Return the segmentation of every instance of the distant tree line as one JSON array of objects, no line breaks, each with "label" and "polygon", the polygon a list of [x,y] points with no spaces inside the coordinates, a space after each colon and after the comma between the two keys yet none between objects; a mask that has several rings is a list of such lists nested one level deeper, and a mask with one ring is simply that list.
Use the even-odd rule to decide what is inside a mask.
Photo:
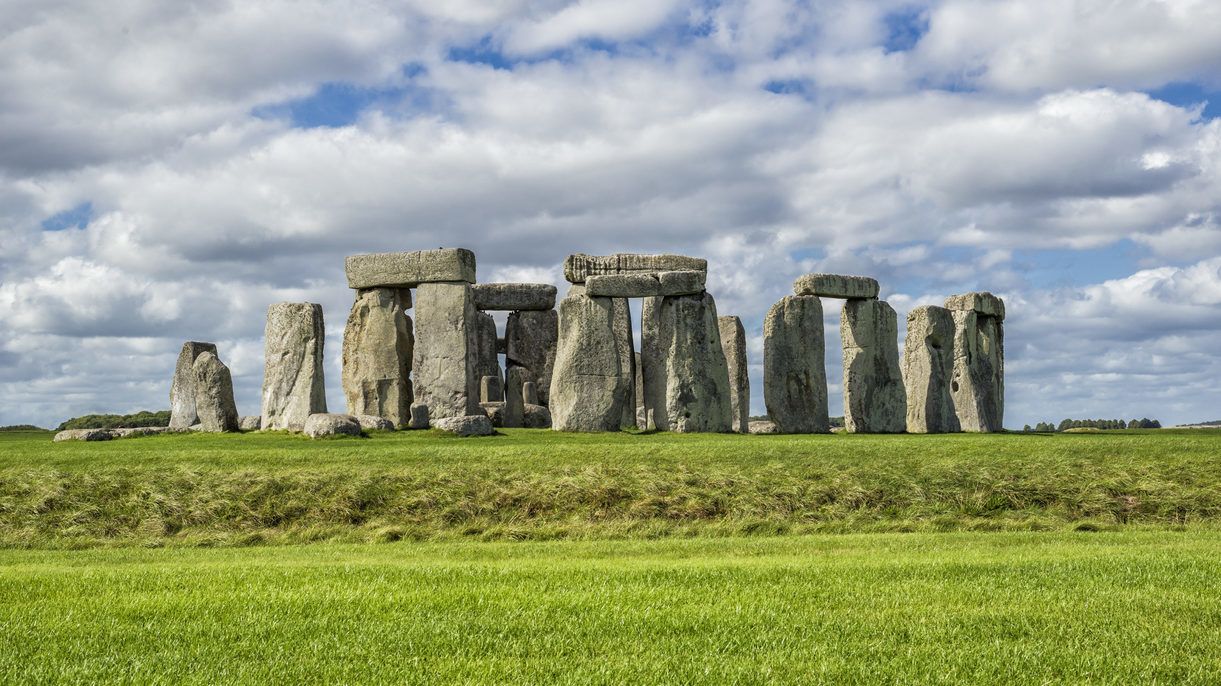
[{"label": "distant tree line", "polygon": [[32,425],[25,424],[21,425],[12,425],[0,427],[0,432],[29,431],[45,431],[45,429]]},{"label": "distant tree line", "polygon": [[1042,432],[1047,433],[1064,431],[1068,429],[1091,428],[1103,430],[1124,429],[1155,429],[1162,428],[1160,421],[1155,419],[1144,418],[1127,421],[1120,419],[1069,419],[1065,418],[1057,425],[1047,422],[1039,422],[1033,428],[1028,424],[1024,426],[1023,432]]},{"label": "distant tree line", "polygon": [[161,411],[142,411],[132,414],[125,415],[111,414],[94,414],[77,417],[65,421],[58,426],[56,430],[60,431],[70,429],[98,429],[152,427],[169,427],[170,413],[169,409]]}]

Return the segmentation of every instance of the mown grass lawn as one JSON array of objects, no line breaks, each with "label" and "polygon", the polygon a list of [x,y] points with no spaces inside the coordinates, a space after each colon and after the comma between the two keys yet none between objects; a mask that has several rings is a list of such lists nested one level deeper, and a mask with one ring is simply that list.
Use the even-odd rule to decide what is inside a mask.
[{"label": "mown grass lawn", "polygon": [[283,683],[894,683],[1047,684],[1217,683],[1221,667],[1221,532],[883,534],[647,541],[457,542],[236,548],[100,549],[81,551],[0,551],[0,682]]}]

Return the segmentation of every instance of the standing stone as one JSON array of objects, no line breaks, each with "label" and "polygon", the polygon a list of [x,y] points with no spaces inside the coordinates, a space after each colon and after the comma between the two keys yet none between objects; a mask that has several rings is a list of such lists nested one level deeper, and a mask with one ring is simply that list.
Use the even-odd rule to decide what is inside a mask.
[{"label": "standing stone", "polygon": [[502,386],[499,382],[503,377],[497,352],[497,334],[495,321],[492,315],[482,312],[476,312],[474,319],[474,329],[476,352],[476,363],[474,373],[477,378],[481,379],[486,376],[494,377],[498,382],[489,389],[490,396],[482,401],[491,402],[501,401],[504,399]]},{"label": "standing stone", "polygon": [[654,416],[656,409],[654,403],[657,398],[664,397],[664,366],[658,340],[658,323],[657,314],[662,301],[662,297],[647,297],[642,300],[641,335],[641,350],[637,372],[641,380],[639,387],[644,397],[637,402],[643,406],[637,413],[643,415],[643,419],[638,418],[639,429],[656,430],[657,426]]},{"label": "standing stone", "polygon": [[322,305],[311,303],[277,303],[269,306],[265,335],[265,372],[262,400],[262,426],[264,430],[285,429],[295,431],[303,430],[305,422],[311,414],[327,412],[323,371],[324,329]]},{"label": "standing stone", "polygon": [[943,433],[960,431],[960,424],[955,411],[951,391],[954,360],[953,356],[954,322],[951,311],[937,306],[915,307],[908,315],[903,361],[903,374],[907,397],[906,430],[910,433]]},{"label": "standing stone", "polygon": [[480,389],[480,403],[499,402],[503,400],[503,395],[502,382],[499,376],[488,376],[486,375],[481,378]]},{"label": "standing stone", "polygon": [[963,431],[974,432],[995,432],[1003,429],[1004,379],[1003,326],[1004,308],[1003,301],[989,293],[972,293],[947,299],[946,307],[951,310],[955,325],[954,344],[954,369],[950,387],[956,413]]},{"label": "standing stone", "polygon": [[550,390],[556,358],[558,335],[558,313],[554,310],[512,312],[507,319],[505,340],[506,368],[523,367],[528,371],[528,379],[536,383],[539,393],[539,404],[546,406],[550,405]]},{"label": "standing stone", "polygon": [[200,354],[206,351],[216,354],[217,350],[215,344],[211,343],[188,341],[183,346],[177,361],[170,392],[171,417],[169,427],[176,429],[185,429],[196,423],[198,419],[195,402],[193,363]]},{"label": "standing stone", "polygon": [[657,430],[681,432],[727,432],[732,430],[730,381],[728,370],[722,346],[714,299],[709,293],[699,295],[669,296],[662,298],[656,309],[656,341],[654,351],[657,367],[650,391],[654,394],[649,403],[654,409],[653,420]]},{"label": "standing stone", "polygon": [[523,426],[524,409],[525,401],[523,391],[523,387],[526,378],[526,371],[519,366],[508,370],[502,415],[502,426],[509,428],[517,428]]},{"label": "standing stone", "polygon": [[[634,355],[635,369],[635,379],[634,386],[636,402],[636,419],[635,424],[638,429],[643,430],[650,428],[646,408],[644,385],[644,368],[642,354],[639,352]],[[642,326],[642,349],[644,342],[644,332]]]},{"label": "standing stone", "polygon": [[740,319],[735,316],[722,316],[718,318],[719,332],[728,370],[730,387],[732,430],[738,433],[749,433],[749,408],[750,404],[749,371],[747,360],[745,331]]},{"label": "standing stone", "polygon": [[611,298],[577,295],[565,298],[559,305],[559,341],[551,383],[549,403],[553,421],[553,429],[561,431],[618,431],[630,393],[631,377],[623,368],[615,330],[615,306]]},{"label": "standing stone", "polygon": [[628,396],[623,407],[623,415],[620,423],[620,427],[631,427],[636,425],[636,416],[635,381],[636,371],[633,332],[630,307],[628,299],[624,298],[613,298],[615,341],[617,350],[620,357],[620,368],[629,380],[628,387]]},{"label": "standing stone", "polygon": [[387,419],[398,426],[406,423],[409,419],[413,393],[410,378],[414,341],[410,319],[404,311],[412,305],[409,290],[394,288],[376,288],[358,292],[343,333],[342,382],[348,414],[356,416],[373,415]]},{"label": "standing stone", "polygon": [[429,428],[430,423],[429,418],[429,411],[427,405],[420,403],[413,403],[410,412],[411,416],[408,425],[409,429],[417,430]]},{"label": "standing stone", "polygon": [[522,394],[523,400],[526,405],[539,405],[537,385],[534,381],[524,381],[522,384]]},{"label": "standing stone", "polygon": [[767,410],[779,433],[826,433],[830,430],[828,410],[822,301],[816,296],[787,296],[772,306],[765,320],[764,331],[764,393]]},{"label": "standing stone", "polygon": [[416,336],[413,367],[416,400],[428,406],[430,418],[435,421],[440,418],[484,414],[479,405],[479,377],[476,373],[478,347],[477,342],[478,312],[474,308],[469,284],[464,282],[420,284],[416,292]]},{"label": "standing stone", "polygon": [[844,408],[845,431],[853,433],[902,433],[906,426],[906,394],[900,370],[897,342],[897,318],[894,310],[886,301],[872,300],[847,300],[842,309],[840,331],[843,348]]},{"label": "standing stone", "polygon": [[194,379],[195,405],[199,416],[202,431],[211,432],[235,432],[239,430],[239,416],[235,405],[230,371],[212,351],[203,351],[195,360],[192,368]]}]

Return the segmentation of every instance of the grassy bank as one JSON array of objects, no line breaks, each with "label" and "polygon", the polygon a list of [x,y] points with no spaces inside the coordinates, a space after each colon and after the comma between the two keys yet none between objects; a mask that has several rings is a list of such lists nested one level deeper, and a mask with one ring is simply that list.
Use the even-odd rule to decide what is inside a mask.
[{"label": "grassy bank", "polygon": [[294,546],[219,550],[196,549],[55,551],[0,551],[0,682],[331,683],[1007,683],[1213,683],[1221,668],[1221,532],[1129,532],[1118,533],[970,533],[635,541]]},{"label": "grassy bank", "polygon": [[46,434],[0,434],[0,547],[76,547],[102,545],[235,545],[288,542],[477,539],[587,539],[886,531],[1097,529],[1128,527],[1215,527],[1221,523],[1221,433],[1202,430],[1043,435],[872,436],[581,435],[521,430],[486,439],[460,439],[428,432],[402,432],[357,439],[314,441],[286,434],[160,436],[99,443],[52,443]]}]

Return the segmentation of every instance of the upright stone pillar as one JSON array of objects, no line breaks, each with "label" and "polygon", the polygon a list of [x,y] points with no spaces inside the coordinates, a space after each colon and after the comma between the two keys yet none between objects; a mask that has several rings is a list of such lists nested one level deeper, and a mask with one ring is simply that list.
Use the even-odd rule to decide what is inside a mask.
[{"label": "upright stone pillar", "polygon": [[[497,350],[497,334],[495,321],[492,315],[484,312],[476,312],[473,332],[475,337],[476,351],[476,377],[481,379],[485,376],[491,376],[500,379],[504,378],[500,365]],[[488,400],[492,402],[504,400],[501,384],[497,384]]]},{"label": "upright stone pillar", "polygon": [[658,312],[661,305],[662,297],[644,297],[642,301],[641,336],[641,345],[640,362],[637,372],[642,378],[640,386],[644,396],[641,401],[644,417],[643,423],[637,423],[640,429],[654,430],[658,428],[654,416],[657,409],[654,404],[658,398],[664,397],[664,363],[661,357],[658,327]]},{"label": "upright stone pillar", "polygon": [[779,433],[827,433],[830,428],[829,422],[825,365],[825,341],[822,306],[818,296],[799,296],[784,297],[769,310],[764,327],[764,393],[767,410]]},{"label": "upright stone pillar", "polygon": [[945,304],[952,313],[955,324],[954,347],[954,365],[951,388],[956,413],[963,431],[974,432],[995,432],[1003,429],[1004,387],[1004,353],[1003,334],[1004,302],[987,291],[949,297]]},{"label": "upright stone pillar", "polygon": [[263,387],[261,427],[265,430],[285,429],[295,431],[303,430],[305,422],[311,414],[327,412],[323,371],[324,329],[322,305],[311,303],[277,303],[269,306],[265,335],[265,374]]},{"label": "upright stone pillar", "polygon": [[217,351],[215,344],[202,342],[188,341],[183,346],[177,361],[170,392],[171,417],[169,427],[175,429],[187,429],[198,421],[195,399],[193,363],[202,352],[210,352],[215,355]]},{"label": "upright stone pillar", "polygon": [[960,431],[960,425],[954,409],[951,388],[954,360],[953,355],[954,321],[950,311],[939,306],[923,306],[912,309],[907,316],[907,328],[903,359],[903,374],[907,398],[906,429],[908,433],[943,433]]},{"label": "upright stone pillar", "polygon": [[616,340],[615,307],[611,298],[587,296],[579,293],[562,299],[559,309],[559,339],[549,397],[554,430],[563,431],[618,431],[630,396],[631,375],[622,367],[620,350]]},{"label": "upright stone pillar", "polygon": [[374,288],[358,291],[344,330],[342,368],[342,382],[348,414],[356,416],[366,415],[379,416],[400,426],[409,423],[413,394],[410,376],[414,344],[411,320],[404,311],[412,306],[410,290],[395,288]]},{"label": "upright stone pillar", "polygon": [[633,330],[629,302],[627,298],[613,298],[615,345],[620,358],[620,368],[630,381],[628,385],[628,396],[623,407],[623,415],[620,422],[620,427],[632,427],[636,425],[636,401],[635,394],[636,384],[635,379],[637,372],[635,361]]},{"label": "upright stone pillar", "polygon": [[476,373],[478,347],[476,323],[479,314],[474,307],[469,282],[430,282],[419,284],[416,291],[416,331],[413,368],[416,401],[428,405],[430,420],[461,416],[485,414],[479,404],[479,377]]},{"label": "upright stone pillar", "polygon": [[727,432],[732,429],[729,375],[722,346],[714,298],[706,292],[698,295],[668,296],[662,298],[656,309],[656,346],[653,352],[658,365],[650,390],[653,394],[649,404],[654,408],[653,421],[657,430],[681,432]]},{"label": "upright stone pillar", "polygon": [[[634,355],[635,369],[635,380],[634,385],[636,408],[636,419],[635,424],[638,429],[644,430],[649,428],[649,421],[646,409],[644,386],[644,369],[642,353],[638,352]],[[642,348],[643,346],[644,333],[642,329]]]},{"label": "upright stone pillar", "polygon": [[204,350],[195,360],[192,366],[194,381],[195,404],[198,412],[202,430],[208,432],[235,432],[239,430],[239,417],[235,405],[230,371],[213,352]]},{"label": "upright stone pillar", "polygon": [[841,315],[840,331],[843,348],[845,430],[851,433],[902,433],[906,426],[906,395],[898,360],[896,313],[888,303],[878,300],[854,300],[845,301]]},{"label": "upright stone pillar", "polygon": [[720,316],[718,320],[719,332],[728,370],[730,389],[732,424],[732,431],[739,433],[749,433],[749,408],[750,404],[749,373],[746,352],[746,340],[744,328],[739,317],[733,316]]},{"label": "upright stone pillar", "polygon": [[543,310],[515,311],[509,314],[506,326],[505,344],[507,368],[522,367],[528,371],[529,380],[534,381],[538,390],[540,404],[547,407],[550,402],[550,389],[556,357],[558,334],[558,314],[554,309]]},{"label": "upright stone pillar", "polygon": [[502,426],[508,428],[517,428],[523,426],[525,406],[524,384],[526,383],[526,369],[519,367],[509,369],[507,376],[504,397],[504,403],[501,416],[502,420]]}]

